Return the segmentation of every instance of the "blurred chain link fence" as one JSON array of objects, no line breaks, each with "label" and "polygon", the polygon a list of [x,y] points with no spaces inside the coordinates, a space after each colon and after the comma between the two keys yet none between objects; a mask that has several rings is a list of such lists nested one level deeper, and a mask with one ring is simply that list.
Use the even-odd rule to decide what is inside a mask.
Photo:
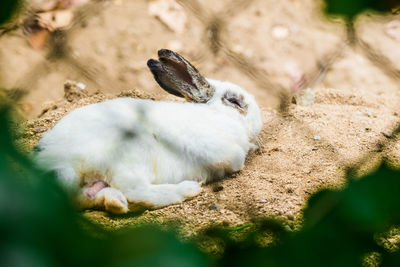
[{"label": "blurred chain link fence", "polygon": [[[232,1],[220,12],[213,12],[208,9],[198,0],[177,0],[187,13],[194,17],[202,24],[204,45],[195,52],[190,59],[199,62],[206,60],[209,55],[220,57],[231,63],[238,71],[249,78],[259,87],[268,92],[271,97],[278,98],[280,102],[279,113],[283,118],[289,118],[297,124],[298,130],[312,134],[312,130],[289,114],[288,106],[292,102],[293,94],[292,90],[283,86],[272,79],[271,75],[267,69],[258,67],[250,58],[243,54],[232,51],[229,41],[229,34],[228,27],[233,17],[241,13],[253,4],[256,0],[240,0]],[[51,32],[48,47],[46,58],[36,66],[32,66],[30,71],[14,90],[18,96],[33,87],[39,78],[58,66],[62,65],[64,69],[68,69],[75,72],[101,90],[116,83],[111,77],[86,63],[83,59],[73,53],[69,43],[69,36],[81,30],[82,26],[103,11],[106,5],[110,0],[93,0],[75,10],[72,25],[66,29],[59,29]],[[326,52],[324,57],[318,60],[316,69],[305,75],[309,78],[298,85],[302,89],[316,87],[330,70],[333,64],[342,58],[346,47],[351,47],[362,52],[369,61],[380,69],[386,75],[400,84],[400,71],[390,59],[372,46],[360,38],[355,26],[351,22],[344,25],[346,29],[346,37],[342,41],[342,45]],[[392,132],[378,140],[372,153],[384,151],[400,132],[400,122]],[[20,21],[16,23],[7,25],[0,30],[0,36],[4,36],[24,26]],[[34,18],[37,8],[26,1],[23,10],[23,18]],[[338,155],[335,160],[345,163],[343,158]],[[364,160],[359,161],[361,165],[371,155],[365,155]],[[328,142],[325,147],[333,147]],[[330,158],[333,153],[329,153]]]}]

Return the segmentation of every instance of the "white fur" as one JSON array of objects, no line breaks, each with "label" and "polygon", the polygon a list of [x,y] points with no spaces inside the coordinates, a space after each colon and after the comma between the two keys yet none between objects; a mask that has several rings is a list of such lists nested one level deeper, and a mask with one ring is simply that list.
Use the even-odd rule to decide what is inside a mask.
[{"label": "white fur", "polygon": [[[250,149],[256,147],[252,142],[261,130],[262,122],[259,108],[252,96],[235,84],[207,79],[215,91],[211,100],[204,104],[200,103],[157,101],[121,98],[90,105],[74,110],[57,123],[54,128],[44,135],[37,145],[40,150],[36,155],[37,162],[57,172],[59,179],[69,188],[82,191],[81,202],[84,207],[98,207],[118,213],[122,213],[128,210],[127,203],[140,204],[150,207],[160,207],[179,202],[200,192],[200,185],[210,180],[224,177],[228,173],[237,172],[243,168],[246,155]],[[223,104],[221,100],[224,93],[228,90],[244,96],[244,100],[248,105],[248,114],[242,114],[234,108]],[[84,189],[79,188],[85,183],[89,184],[97,180],[102,180],[109,184],[111,188],[105,188],[99,191],[92,200],[84,196]],[[107,207],[106,199],[120,201],[120,212]]]}]

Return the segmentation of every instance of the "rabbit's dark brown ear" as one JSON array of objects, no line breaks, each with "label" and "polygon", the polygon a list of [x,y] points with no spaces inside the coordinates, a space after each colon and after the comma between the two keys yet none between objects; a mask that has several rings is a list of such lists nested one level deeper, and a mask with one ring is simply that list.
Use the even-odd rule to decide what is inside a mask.
[{"label": "rabbit's dark brown ear", "polygon": [[178,54],[170,50],[164,49],[158,50],[159,61],[152,59],[148,60],[147,64],[153,74],[155,79],[163,89],[172,94],[180,97],[184,97],[188,100],[201,103],[207,102],[214,95],[214,90],[204,77],[199,72],[195,67],[191,65],[188,61]]}]

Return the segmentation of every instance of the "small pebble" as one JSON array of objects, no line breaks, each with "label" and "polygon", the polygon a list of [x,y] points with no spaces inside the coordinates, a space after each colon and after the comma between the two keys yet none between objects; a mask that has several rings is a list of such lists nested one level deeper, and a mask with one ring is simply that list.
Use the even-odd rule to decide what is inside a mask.
[{"label": "small pebble", "polygon": [[241,46],[236,44],[236,45],[233,46],[231,50],[235,53],[238,54],[242,54],[244,52],[244,48]]},{"label": "small pebble", "polygon": [[321,140],[321,137],[317,135],[315,135],[314,138],[314,140],[318,140],[317,141]]},{"label": "small pebble", "polygon": [[96,52],[101,55],[105,53],[106,51],[106,49],[104,45],[98,45],[96,49]]},{"label": "small pebble", "polygon": [[253,50],[249,49],[246,49],[244,52],[244,54],[248,57],[252,57],[254,53],[253,54]]},{"label": "small pebble", "polygon": [[87,89],[86,88],[86,85],[82,83],[77,83],[76,86],[83,90]]},{"label": "small pebble", "polygon": [[214,210],[219,211],[220,209],[219,205],[216,203],[210,205],[210,210]]},{"label": "small pebble", "polygon": [[287,27],[280,25],[274,25],[272,29],[272,34],[273,38],[278,40],[282,40],[288,37],[290,33],[289,29]]},{"label": "small pebble", "polygon": [[315,102],[315,95],[314,91],[310,88],[305,89],[301,90],[294,95],[294,99],[296,104],[302,106],[310,106],[314,104]]},{"label": "small pebble", "polygon": [[255,11],[255,15],[259,17],[263,15],[263,14],[262,10],[259,9]]},{"label": "small pebble", "polygon": [[224,187],[220,185],[217,185],[213,187],[213,192],[217,192],[222,191]]},{"label": "small pebble", "polygon": [[299,27],[296,25],[294,25],[290,27],[290,29],[291,33],[295,34],[299,32]]},{"label": "small pebble", "polygon": [[266,203],[268,201],[264,199],[263,199],[259,201],[262,203]]},{"label": "small pebble", "polygon": [[32,130],[36,133],[42,133],[47,131],[48,130],[44,127],[38,127]]}]

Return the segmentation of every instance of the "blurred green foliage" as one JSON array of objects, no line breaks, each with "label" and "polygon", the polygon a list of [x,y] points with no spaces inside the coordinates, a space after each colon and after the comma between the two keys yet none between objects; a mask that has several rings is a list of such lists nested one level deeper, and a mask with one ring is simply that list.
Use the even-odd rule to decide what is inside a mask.
[{"label": "blurred green foliage", "polygon": [[20,1],[16,0],[1,0],[0,7],[0,25],[8,21],[16,11],[20,5]]},{"label": "blurred green foliage", "polygon": [[326,6],[326,13],[330,15],[339,15],[343,16],[348,19],[352,19],[360,13],[364,12],[366,10],[374,10],[380,12],[390,12],[394,8],[400,5],[399,0],[325,0]]},{"label": "blurred green foliage", "polygon": [[[324,190],[314,195],[309,199],[308,206],[304,213],[304,224],[299,232],[282,234],[277,245],[267,248],[261,248],[256,245],[256,239],[254,233],[245,241],[240,244],[229,243],[222,262],[224,266],[240,266],[246,264],[252,266],[360,266],[364,256],[371,252],[378,252],[385,266],[400,266],[400,260],[399,253],[388,252],[375,241],[376,234],[387,232],[391,225],[400,225],[400,171],[393,170],[384,163],[377,171],[358,180],[350,179],[345,189],[340,191]],[[274,224],[275,232],[278,227]],[[279,229],[283,233],[285,229]]]}]

